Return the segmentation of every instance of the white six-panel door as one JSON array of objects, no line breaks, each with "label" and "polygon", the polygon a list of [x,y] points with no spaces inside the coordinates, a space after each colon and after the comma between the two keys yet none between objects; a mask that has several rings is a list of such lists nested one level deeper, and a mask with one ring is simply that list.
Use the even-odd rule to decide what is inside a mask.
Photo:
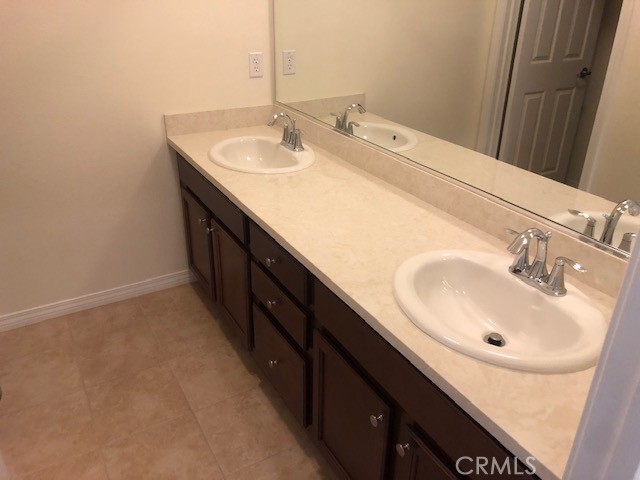
[{"label": "white six-panel door", "polygon": [[498,159],[559,181],[564,181],[589,76],[580,79],[579,74],[583,68],[590,68],[605,0],[525,0],[502,136]]}]

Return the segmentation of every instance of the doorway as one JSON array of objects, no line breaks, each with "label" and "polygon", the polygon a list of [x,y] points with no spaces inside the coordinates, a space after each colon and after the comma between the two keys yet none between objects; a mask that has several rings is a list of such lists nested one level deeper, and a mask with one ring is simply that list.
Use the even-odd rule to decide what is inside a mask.
[{"label": "doorway", "polygon": [[486,82],[485,100],[478,142],[478,150],[506,162],[575,187],[578,186],[612,47],[621,7],[623,0],[577,0],[573,2],[558,0],[522,0],[518,2],[499,1],[496,12],[496,18]]}]

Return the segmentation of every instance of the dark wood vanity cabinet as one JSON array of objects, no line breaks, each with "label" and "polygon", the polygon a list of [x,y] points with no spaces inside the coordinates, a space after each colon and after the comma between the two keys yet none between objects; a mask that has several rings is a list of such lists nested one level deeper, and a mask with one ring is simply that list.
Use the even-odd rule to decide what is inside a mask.
[{"label": "dark wood vanity cabinet", "polygon": [[517,462],[511,454],[328,288],[312,276],[283,246],[247,217],[227,197],[178,154],[178,160],[189,262],[191,268],[211,298],[220,306],[265,374],[299,422],[306,427],[339,475],[346,479],[361,480],[389,479],[396,480],[446,480],[462,478],[536,479],[520,465],[517,474],[486,475],[479,471],[456,473],[456,461],[463,457],[471,459],[464,465],[469,469],[472,459],[483,457],[502,465]]},{"label": "dark wood vanity cabinet", "polygon": [[208,295],[221,307],[245,345],[249,348],[251,344],[251,330],[249,280],[249,254],[246,244],[246,226],[247,220],[243,213],[218,190],[180,156],[178,156],[178,168],[180,176],[189,263],[192,270],[203,285]]}]

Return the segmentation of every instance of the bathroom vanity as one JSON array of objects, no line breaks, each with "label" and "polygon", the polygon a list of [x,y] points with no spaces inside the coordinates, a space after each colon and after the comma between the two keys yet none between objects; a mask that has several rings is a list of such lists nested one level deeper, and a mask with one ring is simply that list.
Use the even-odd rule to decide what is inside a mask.
[{"label": "bathroom vanity", "polygon": [[[594,369],[560,375],[541,375],[500,368],[452,351],[418,330],[404,315],[392,297],[393,272],[403,260],[422,251],[449,248],[466,248],[504,254],[504,245],[483,232],[350,165],[314,144],[316,163],[303,171],[281,175],[254,175],[223,169],[209,160],[206,153],[213,144],[228,138],[251,134],[278,137],[280,131],[264,126],[169,136],[169,143],[177,152],[190,266],[212,301],[218,305],[297,420],[308,431],[340,477],[358,479],[485,478],[492,461],[504,469],[497,478],[561,478]],[[608,317],[614,299],[586,285],[581,285]]]}]

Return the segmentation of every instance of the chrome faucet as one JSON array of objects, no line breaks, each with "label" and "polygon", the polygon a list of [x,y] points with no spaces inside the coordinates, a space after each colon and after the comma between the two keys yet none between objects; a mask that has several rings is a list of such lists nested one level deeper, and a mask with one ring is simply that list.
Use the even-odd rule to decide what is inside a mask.
[{"label": "chrome faucet", "polygon": [[[516,256],[508,271],[546,294],[556,296],[564,296],[567,292],[564,283],[564,266],[568,265],[581,273],[587,271],[578,263],[565,257],[556,257],[551,273],[549,273],[546,266],[548,241],[551,236],[550,232],[546,233],[536,228],[532,228],[520,233],[511,230],[507,230],[516,236],[507,249]],[[529,264],[529,250],[534,240],[537,240],[536,253],[533,263]]]},{"label": "chrome faucet", "polygon": [[612,244],[613,236],[615,229],[622,214],[627,213],[633,216],[637,216],[640,215],[640,204],[633,200],[629,199],[618,204],[613,210],[610,215],[605,215],[605,224],[603,232],[600,238],[600,241],[610,245]]},{"label": "chrome faucet", "polygon": [[346,108],[343,112],[339,114],[335,113],[330,114],[336,117],[335,128],[337,130],[348,134],[353,135],[353,126],[360,126],[356,121],[349,122],[348,117],[351,110],[357,109],[360,114],[366,113],[365,108],[360,104],[354,103]]},{"label": "chrome faucet", "polygon": [[272,126],[281,118],[285,119],[283,134],[281,144],[284,147],[297,152],[304,150],[301,140],[302,132],[296,128],[295,120],[291,118],[288,114],[281,112],[273,115],[267,125]]},{"label": "chrome faucet", "polygon": [[[548,240],[552,234],[545,233],[536,228],[531,228],[518,234],[508,247],[509,251],[517,256],[509,269],[510,273],[537,281],[548,274],[546,265]],[[534,240],[537,240],[537,246],[536,255],[533,263],[529,265],[529,250]]]}]

